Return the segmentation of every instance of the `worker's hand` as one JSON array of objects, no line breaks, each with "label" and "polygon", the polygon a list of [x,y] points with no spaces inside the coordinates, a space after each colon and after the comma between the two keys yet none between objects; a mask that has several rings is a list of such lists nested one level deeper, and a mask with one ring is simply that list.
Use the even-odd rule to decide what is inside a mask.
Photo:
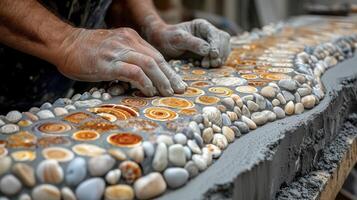
[{"label": "worker's hand", "polygon": [[182,23],[175,25],[169,25],[161,23],[152,23],[146,28],[145,33],[148,40],[151,44],[157,48],[166,56],[177,57],[183,54],[184,52],[189,51],[199,55],[203,57],[202,66],[207,67],[217,67],[223,64],[228,56],[230,49],[229,41],[231,36],[227,33],[218,29],[204,19],[197,19],[192,21]]},{"label": "worker's hand", "polygon": [[187,86],[182,80],[170,67],[161,54],[139,36],[134,30],[126,28],[121,28],[110,30],[97,30],[77,29],[68,37],[60,48],[63,54],[58,56],[59,58],[56,63],[58,70],[66,76],[73,79],[92,82],[103,81],[118,80],[130,82],[133,86],[139,89],[147,96],[154,96],[158,91],[161,95],[168,96],[173,95],[174,92],[179,93],[183,93]]}]

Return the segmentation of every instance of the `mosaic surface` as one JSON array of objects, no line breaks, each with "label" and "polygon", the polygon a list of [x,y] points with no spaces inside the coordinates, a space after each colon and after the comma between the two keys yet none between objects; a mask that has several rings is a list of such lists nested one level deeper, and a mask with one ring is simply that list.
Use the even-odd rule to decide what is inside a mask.
[{"label": "mosaic surface", "polygon": [[216,161],[229,144],[260,126],[285,117],[289,115],[300,114],[317,105],[324,95],[324,89],[320,78],[327,69],[352,56],[357,42],[357,25],[346,19],[322,19],[297,26],[286,24],[271,25],[257,31],[232,38],[233,49],[225,65],[219,68],[204,69],[199,66],[199,62],[179,61],[169,62],[190,86],[185,93],[171,97],[145,97],[138,91],[129,90],[124,85],[116,84],[107,89],[93,89],[83,94],[76,94],[70,99],[62,98],[52,103],[45,103],[39,108],[33,108],[26,112],[12,111],[0,118],[0,196],[8,199],[65,200],[134,199],[149,199],[159,196],[169,189],[173,190],[181,187]]}]

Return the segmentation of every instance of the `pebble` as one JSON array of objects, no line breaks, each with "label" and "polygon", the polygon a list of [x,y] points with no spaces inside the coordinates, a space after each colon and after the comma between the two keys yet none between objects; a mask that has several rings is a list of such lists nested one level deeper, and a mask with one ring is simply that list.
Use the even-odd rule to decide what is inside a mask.
[{"label": "pebble", "polygon": [[212,126],[212,130],[216,133],[220,133],[221,132],[221,128],[218,126],[214,124]]},{"label": "pebble", "polygon": [[87,175],[87,167],[85,159],[81,157],[77,157],[71,161],[68,165],[66,171],[65,177],[66,183],[70,186],[76,186],[81,182],[84,180]]},{"label": "pebble", "polygon": [[243,105],[243,101],[240,97],[240,96],[236,94],[232,94],[231,97],[235,102],[235,103],[240,109]]},{"label": "pebble", "polygon": [[48,184],[43,184],[35,187],[32,191],[32,199],[35,200],[61,200],[61,194],[58,188],[52,185]]},{"label": "pebble", "polygon": [[250,100],[247,101],[247,106],[250,112],[255,112],[259,110],[259,105],[256,103]]},{"label": "pebble", "polygon": [[73,101],[77,101],[81,98],[81,94],[80,94],[76,93],[78,94],[73,95],[71,99]]},{"label": "pebble", "polygon": [[75,200],[77,199],[73,191],[68,187],[63,187],[61,190],[61,195],[63,200]]},{"label": "pebble", "polygon": [[141,163],[144,159],[144,148],[141,146],[137,146],[132,148],[127,152],[128,157],[132,159],[134,161],[138,163]]},{"label": "pebble", "polygon": [[297,84],[295,80],[293,79],[283,79],[279,81],[278,84],[280,87],[289,91],[295,91],[297,88]]},{"label": "pebble", "polygon": [[88,92],[84,92],[81,96],[80,99],[81,101],[88,100],[91,96],[92,95]]},{"label": "pebble", "polygon": [[221,112],[226,112],[227,110],[227,108],[223,105],[216,105],[216,108]]},{"label": "pebble", "polygon": [[199,174],[199,170],[197,166],[194,162],[190,160],[191,161],[187,162],[184,168],[186,169],[189,174],[189,177],[192,178],[198,175]]},{"label": "pebble", "polygon": [[254,112],[253,114],[252,112],[251,119],[255,124],[260,126],[265,124],[268,120],[266,115],[262,112]]},{"label": "pebble", "polygon": [[59,107],[67,105],[72,104],[72,100],[67,98],[60,98],[56,100],[53,104],[53,106]]},{"label": "pebble", "polygon": [[262,88],[260,92],[262,96],[263,96],[267,98],[274,98],[276,95],[276,89],[271,86],[266,86]]},{"label": "pebble", "polygon": [[44,102],[46,103],[43,103],[40,107],[41,110],[48,109],[52,108],[52,104],[48,102]]},{"label": "pebble", "polygon": [[198,146],[202,148],[204,145],[204,143],[202,137],[201,138],[200,134],[196,133],[194,133],[194,139]]},{"label": "pebble", "polygon": [[134,182],[136,180],[142,176],[142,172],[140,166],[136,163],[132,161],[125,161],[121,163],[120,162],[119,168],[121,171],[122,176],[126,182],[130,184]]},{"label": "pebble", "polygon": [[56,116],[49,110],[42,110],[36,113],[39,118],[42,119],[48,119],[53,118]]},{"label": "pebble", "polygon": [[314,96],[312,95],[306,95],[308,96],[304,96],[301,100],[301,102],[304,106],[304,108],[310,109],[314,107],[315,106],[316,100]]},{"label": "pebble", "polygon": [[14,124],[5,124],[7,125],[3,125],[0,129],[1,133],[5,134],[9,134],[17,132],[20,130],[19,126]]},{"label": "pebble", "polygon": [[234,124],[237,128],[238,126],[238,128],[242,134],[245,134],[249,132],[249,126],[244,122],[240,121],[236,121],[235,123],[234,121]]},{"label": "pebble", "polygon": [[27,164],[23,163],[16,163],[12,168],[12,172],[20,179],[25,186],[31,187],[35,186],[36,182],[35,174],[34,171],[33,167]]},{"label": "pebble", "polygon": [[57,184],[62,182],[63,178],[63,170],[61,166],[59,165],[58,161],[54,160],[42,160],[38,166],[37,165],[36,173],[39,180],[44,183],[48,183]]},{"label": "pebble", "polygon": [[222,134],[214,134],[213,138],[212,143],[217,146],[221,149],[225,149],[228,145],[228,142],[226,137]]},{"label": "pebble", "polygon": [[241,136],[242,135],[239,129],[235,126],[230,126],[230,127],[233,131],[235,135],[236,138],[237,136],[237,138]]},{"label": "pebble", "polygon": [[297,91],[300,95],[302,97],[309,95],[312,93],[312,89],[311,88],[301,87],[303,88],[298,88]]},{"label": "pebble", "polygon": [[285,105],[286,104],[286,100],[284,96],[280,93],[278,93],[277,96],[276,96],[279,101],[282,105]]},{"label": "pebble", "polygon": [[173,144],[174,144],[172,137],[167,135],[159,135],[156,140],[157,143],[163,143],[167,145],[168,146],[172,145]]},{"label": "pebble", "polygon": [[233,130],[227,126],[223,126],[222,129],[222,133],[226,138],[229,143],[233,142],[235,139],[235,134]]},{"label": "pebble", "polygon": [[294,113],[296,114],[300,114],[304,112],[304,105],[301,103],[296,103],[295,106]]},{"label": "pebble", "polygon": [[[192,156],[192,160],[196,165],[200,171],[204,171],[207,167],[207,164],[205,160],[202,156],[202,155],[195,154]],[[224,137],[223,134],[222,136]]]},{"label": "pebble", "polygon": [[96,99],[100,99],[101,97],[101,93],[99,91],[95,91],[92,93],[92,97]]},{"label": "pebble", "polygon": [[304,75],[299,74],[293,77],[295,78],[292,78],[301,84],[305,83],[306,81],[306,79]]},{"label": "pebble", "polygon": [[183,127],[181,130],[181,131],[187,138],[192,139],[193,137],[193,133],[192,129],[191,129],[187,127]]},{"label": "pebble", "polygon": [[237,106],[235,106],[233,110],[237,115],[238,119],[239,118],[242,116],[242,112],[240,108]]},{"label": "pebble", "polygon": [[174,165],[174,166],[178,166],[181,167],[185,166],[186,162],[186,157],[184,147],[180,144],[175,144],[170,146],[168,152],[168,156],[170,163]]},{"label": "pebble", "polygon": [[8,196],[12,196],[16,194],[22,189],[22,185],[21,183],[14,175],[8,174],[9,175],[5,175],[0,181],[0,191],[4,194]]},{"label": "pebble", "polygon": [[287,101],[285,102],[294,101],[295,100],[295,96],[291,93],[287,91],[283,90],[282,93],[284,97],[284,99]]},{"label": "pebble", "polygon": [[235,103],[233,99],[234,98],[228,97],[224,98],[223,98],[221,102],[228,110],[233,110],[233,109],[235,105]]},{"label": "pebble", "polygon": [[213,158],[219,158],[222,152],[220,148],[215,145],[211,144],[207,144],[205,148],[207,148],[211,153]]},{"label": "pebble", "polygon": [[201,154],[201,152],[202,154],[201,149],[195,141],[196,140],[188,140],[187,145],[193,153],[197,154]]},{"label": "pebble", "polygon": [[81,183],[76,189],[75,193],[78,199],[79,200],[101,200],[104,193],[105,185],[105,183],[103,179],[101,178],[90,178]]},{"label": "pebble", "polygon": [[40,108],[36,107],[31,107],[29,110],[29,112],[34,113],[38,113],[36,112],[40,111]]},{"label": "pebble", "polygon": [[22,114],[18,111],[17,110],[13,110],[13,111],[8,112],[5,118],[7,118],[5,119],[11,123],[17,123],[22,118]]},{"label": "pebble", "polygon": [[53,111],[56,116],[62,116],[68,114],[68,112],[65,108],[61,107],[55,107]]},{"label": "pebble", "polygon": [[301,102],[301,97],[297,91],[294,95],[295,99],[295,103],[297,103]]},{"label": "pebble", "polygon": [[121,173],[120,169],[115,169],[110,171],[106,174],[105,178],[106,182],[112,185],[113,185],[119,182],[119,181],[121,177]]},{"label": "pebble", "polygon": [[189,178],[189,174],[187,170],[183,168],[175,167],[171,168],[169,168],[165,170],[163,174],[167,184],[170,188],[176,188],[180,187],[185,184],[188,180]]},{"label": "pebble", "polygon": [[243,96],[242,99],[245,104],[248,100],[254,101],[252,100],[254,100],[254,96],[252,95],[245,95],[247,96]]},{"label": "pebble", "polygon": [[130,200],[134,199],[135,196],[133,188],[131,186],[123,184],[117,184],[119,185],[115,185],[107,187],[104,194],[105,198],[103,199],[108,200]]},{"label": "pebble", "polygon": [[[238,120],[238,115],[234,112],[231,111],[227,111],[226,113],[228,116],[231,122]],[[239,109],[238,106],[237,108]]]},{"label": "pebble", "polygon": [[184,146],[185,156],[186,156],[186,160],[190,160],[192,156],[192,153],[189,147],[188,146]]},{"label": "pebble", "polygon": [[272,101],[272,105],[275,106],[276,106],[280,105],[280,101],[277,99],[273,99]]},{"label": "pebble", "polygon": [[154,146],[151,142],[147,141],[145,141],[142,143],[143,149],[144,147],[144,152],[147,157],[151,157],[154,156],[155,151],[155,147]]},{"label": "pebble", "polygon": [[219,127],[222,126],[222,119],[221,112],[215,107],[211,106],[207,106],[202,109],[203,116],[206,116],[210,122],[212,122],[214,124],[218,125]]},{"label": "pebble", "polygon": [[265,98],[257,93],[254,94],[255,98],[255,101],[257,105],[258,103],[259,109],[260,109],[262,110],[266,108],[267,104],[266,102],[267,102]]},{"label": "pebble", "polygon": [[108,93],[103,93],[102,95],[102,99],[103,101],[107,101],[111,99],[113,97]]},{"label": "pebble", "polygon": [[276,115],[278,119],[281,119],[285,117],[285,111],[281,108],[276,106],[276,107],[273,108],[273,110]]},{"label": "pebble", "polygon": [[199,127],[197,122],[193,121],[190,121],[188,125],[189,127],[190,128],[191,128],[194,133],[202,134],[201,133],[201,131]]},{"label": "pebble", "polygon": [[99,105],[103,102],[101,100],[97,99],[92,99],[88,100],[76,101],[73,105],[78,108],[94,107]]},{"label": "pebble", "polygon": [[276,120],[276,116],[277,117],[275,113],[269,110],[265,110],[261,112],[266,116],[268,121],[271,122]]},{"label": "pebble", "polygon": [[207,166],[210,166],[211,165],[213,161],[212,154],[205,146],[202,150],[203,154],[202,152],[202,156],[205,160],[207,164]]},{"label": "pebble", "polygon": [[0,176],[4,174],[9,171],[10,168],[12,164],[12,161],[10,157],[6,156],[7,157],[1,157],[0,160]]},{"label": "pebble", "polygon": [[225,113],[223,113],[222,116],[222,125],[225,126],[230,126],[231,125],[231,121],[227,114]]},{"label": "pebble", "polygon": [[193,116],[192,119],[194,121],[198,123],[203,123],[203,118],[202,114],[197,114]]},{"label": "pebble", "polygon": [[88,162],[88,170],[91,176],[102,176],[106,174],[115,164],[115,160],[109,155],[107,154],[103,154],[105,155],[101,155],[90,158]]},{"label": "pebble", "polygon": [[110,95],[113,96],[118,96],[124,93],[125,91],[125,89],[120,85],[116,85],[111,87],[107,89],[109,90],[107,90]]},{"label": "pebble", "polygon": [[[28,194],[24,193],[20,195],[18,199],[19,200],[32,200],[31,196]],[[66,200],[65,198],[64,200]]]},{"label": "pebble", "polygon": [[1,118],[0,120],[0,127],[4,125],[5,125],[5,123]]},{"label": "pebble", "polygon": [[138,199],[150,199],[160,195],[166,191],[167,186],[165,181],[161,174],[157,172],[153,172],[137,180],[134,184],[134,188],[135,194]]},{"label": "pebble", "polygon": [[241,118],[243,122],[247,124],[249,128],[249,129],[253,130],[257,128],[257,126],[254,121],[253,121],[249,118],[245,116],[241,116],[243,117]]},{"label": "pebble", "polygon": [[251,114],[250,111],[247,106],[243,105],[242,110],[242,112],[243,116],[250,117]]},{"label": "pebble", "polygon": [[294,112],[295,106],[293,101],[289,101],[285,106],[284,110],[287,115],[291,115],[295,113]]},{"label": "pebble", "polygon": [[211,143],[211,142],[213,138],[213,130],[210,126],[209,128],[205,128],[202,133],[202,137],[204,142],[207,144]]},{"label": "pebble", "polygon": [[168,153],[167,148],[165,144],[165,143],[160,142],[162,143],[158,143],[155,154],[153,160],[152,165],[153,169],[160,172],[167,168],[168,162]]},{"label": "pebble", "polygon": [[174,139],[175,143],[179,144],[184,145],[187,143],[187,138],[184,134],[180,133],[178,133],[174,135]]},{"label": "pebble", "polygon": [[74,105],[66,105],[64,108],[69,111],[73,111],[77,109],[76,108]]}]

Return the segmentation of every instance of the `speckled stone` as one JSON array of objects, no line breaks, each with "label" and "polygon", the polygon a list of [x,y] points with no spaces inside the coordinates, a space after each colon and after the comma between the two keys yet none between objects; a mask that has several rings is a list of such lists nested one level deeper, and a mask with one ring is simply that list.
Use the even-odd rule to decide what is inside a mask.
[{"label": "speckled stone", "polygon": [[75,157],[68,165],[66,171],[65,177],[66,183],[70,186],[76,186],[81,182],[82,182],[87,175],[87,165],[85,159],[81,157]]},{"label": "speckled stone", "polygon": [[254,112],[253,114],[252,112],[251,119],[255,124],[260,126],[265,124],[267,121],[268,120],[266,115],[262,112]]},{"label": "speckled stone", "polygon": [[301,102],[304,106],[304,108],[310,109],[314,107],[315,106],[316,100],[314,96],[312,95],[306,95],[308,96],[304,96],[301,100]]},{"label": "speckled stone", "polygon": [[114,166],[115,162],[114,157],[113,159],[110,155],[104,154],[106,155],[101,155],[90,158],[90,159],[88,162],[88,169],[89,173],[93,176],[102,176],[104,175]]},{"label": "speckled stone", "polygon": [[295,113],[294,112],[295,106],[293,101],[289,101],[285,106],[284,110],[287,115],[291,115]]},{"label": "speckled stone", "polygon": [[32,191],[32,199],[35,200],[61,200],[61,194],[58,188],[52,185],[48,184],[43,184],[35,187]]},{"label": "speckled stone", "polygon": [[102,199],[103,193],[104,195],[105,184],[104,180],[101,178],[90,178],[79,184],[77,188],[76,189],[75,193],[78,199],[79,200],[98,200]]},{"label": "speckled stone", "polygon": [[187,162],[184,168],[186,169],[189,174],[189,177],[192,178],[198,175],[199,174],[199,170],[197,166],[193,161],[188,161],[190,162]]},{"label": "speckled stone", "polygon": [[263,96],[267,98],[274,98],[276,95],[276,89],[271,86],[266,86],[262,88],[260,92],[262,96]]},{"label": "speckled stone", "polygon": [[5,119],[11,123],[16,123],[22,118],[22,114],[18,111],[16,110],[12,110],[14,111],[11,111],[8,113],[7,114],[5,118],[7,118]]},{"label": "speckled stone", "polygon": [[167,186],[165,181],[161,174],[156,172],[152,172],[152,173],[138,179],[134,184],[134,188],[135,194],[138,199],[150,199],[160,195],[165,192]]},{"label": "speckled stone", "polygon": [[166,146],[165,143],[161,142],[162,143],[158,143],[155,154],[153,160],[152,165],[153,169],[160,172],[166,169],[166,168],[168,164],[168,151]]},{"label": "speckled stone", "polygon": [[226,138],[229,143],[233,142],[235,139],[235,134],[233,130],[227,126],[223,126],[222,129],[222,133]]},{"label": "speckled stone", "polygon": [[219,133],[215,134],[214,133],[212,144],[213,144],[217,146],[221,149],[225,149],[228,145],[228,143],[227,138],[222,134],[217,134]]},{"label": "speckled stone", "polygon": [[4,194],[8,196],[11,196],[17,194],[22,189],[22,185],[20,181],[14,176],[10,174],[8,174],[1,178],[0,183],[0,191]]},{"label": "speckled stone", "polygon": [[49,110],[42,110],[38,112],[37,111],[37,116],[41,119],[48,119],[53,118],[56,116]]},{"label": "speckled stone", "polygon": [[174,166],[178,166],[181,167],[185,166],[186,162],[186,157],[184,147],[180,144],[175,144],[170,146],[168,152],[168,156],[170,163],[174,165]]},{"label": "speckled stone", "polygon": [[204,129],[202,133],[202,137],[204,142],[207,144],[211,143],[211,142],[213,138],[213,130],[210,126],[209,128]]},{"label": "speckled stone", "polygon": [[254,121],[253,122],[250,118],[243,116],[242,116],[241,120],[247,124],[249,128],[249,129],[253,130],[257,128],[257,126]]},{"label": "speckled stone", "polygon": [[183,168],[173,167],[174,168],[169,168],[165,170],[163,174],[167,184],[170,188],[176,188],[180,187],[185,184],[188,180],[189,176],[189,174],[187,170]]},{"label": "speckled stone", "polygon": [[293,91],[297,89],[297,85],[295,80],[291,79],[283,79],[279,81],[278,84],[280,87],[289,91]]},{"label": "speckled stone", "polygon": [[174,135],[174,139],[175,143],[179,144],[184,145],[187,143],[187,138],[184,134],[180,133],[178,133]]},{"label": "speckled stone", "polygon": [[245,134],[249,132],[249,126],[244,122],[240,121],[236,121],[235,123],[234,121],[234,125],[239,129],[242,134]]}]

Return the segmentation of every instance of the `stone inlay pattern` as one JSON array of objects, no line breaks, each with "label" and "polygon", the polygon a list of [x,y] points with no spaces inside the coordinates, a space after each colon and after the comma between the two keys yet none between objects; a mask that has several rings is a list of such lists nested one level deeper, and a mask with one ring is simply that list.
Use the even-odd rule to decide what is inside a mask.
[{"label": "stone inlay pattern", "polygon": [[39,108],[35,107],[26,112],[12,111],[0,117],[0,196],[6,199],[60,200],[117,199],[149,199],[163,194],[168,188],[173,189],[181,187],[216,161],[228,145],[243,135],[265,124],[288,116],[301,113],[316,106],[324,96],[324,88],[320,78],[326,70],[353,55],[357,40],[357,25],[348,19],[332,19],[326,20],[322,19],[297,26],[288,24],[268,26],[259,31],[232,38],[233,49],[225,65],[219,68],[205,69],[199,67],[199,62],[175,61],[169,62],[190,86],[186,92],[172,97],[145,97],[138,91],[129,90],[124,84],[112,84],[107,90],[95,88],[82,94],[76,94],[71,98],[62,98],[52,103],[45,103]]}]

